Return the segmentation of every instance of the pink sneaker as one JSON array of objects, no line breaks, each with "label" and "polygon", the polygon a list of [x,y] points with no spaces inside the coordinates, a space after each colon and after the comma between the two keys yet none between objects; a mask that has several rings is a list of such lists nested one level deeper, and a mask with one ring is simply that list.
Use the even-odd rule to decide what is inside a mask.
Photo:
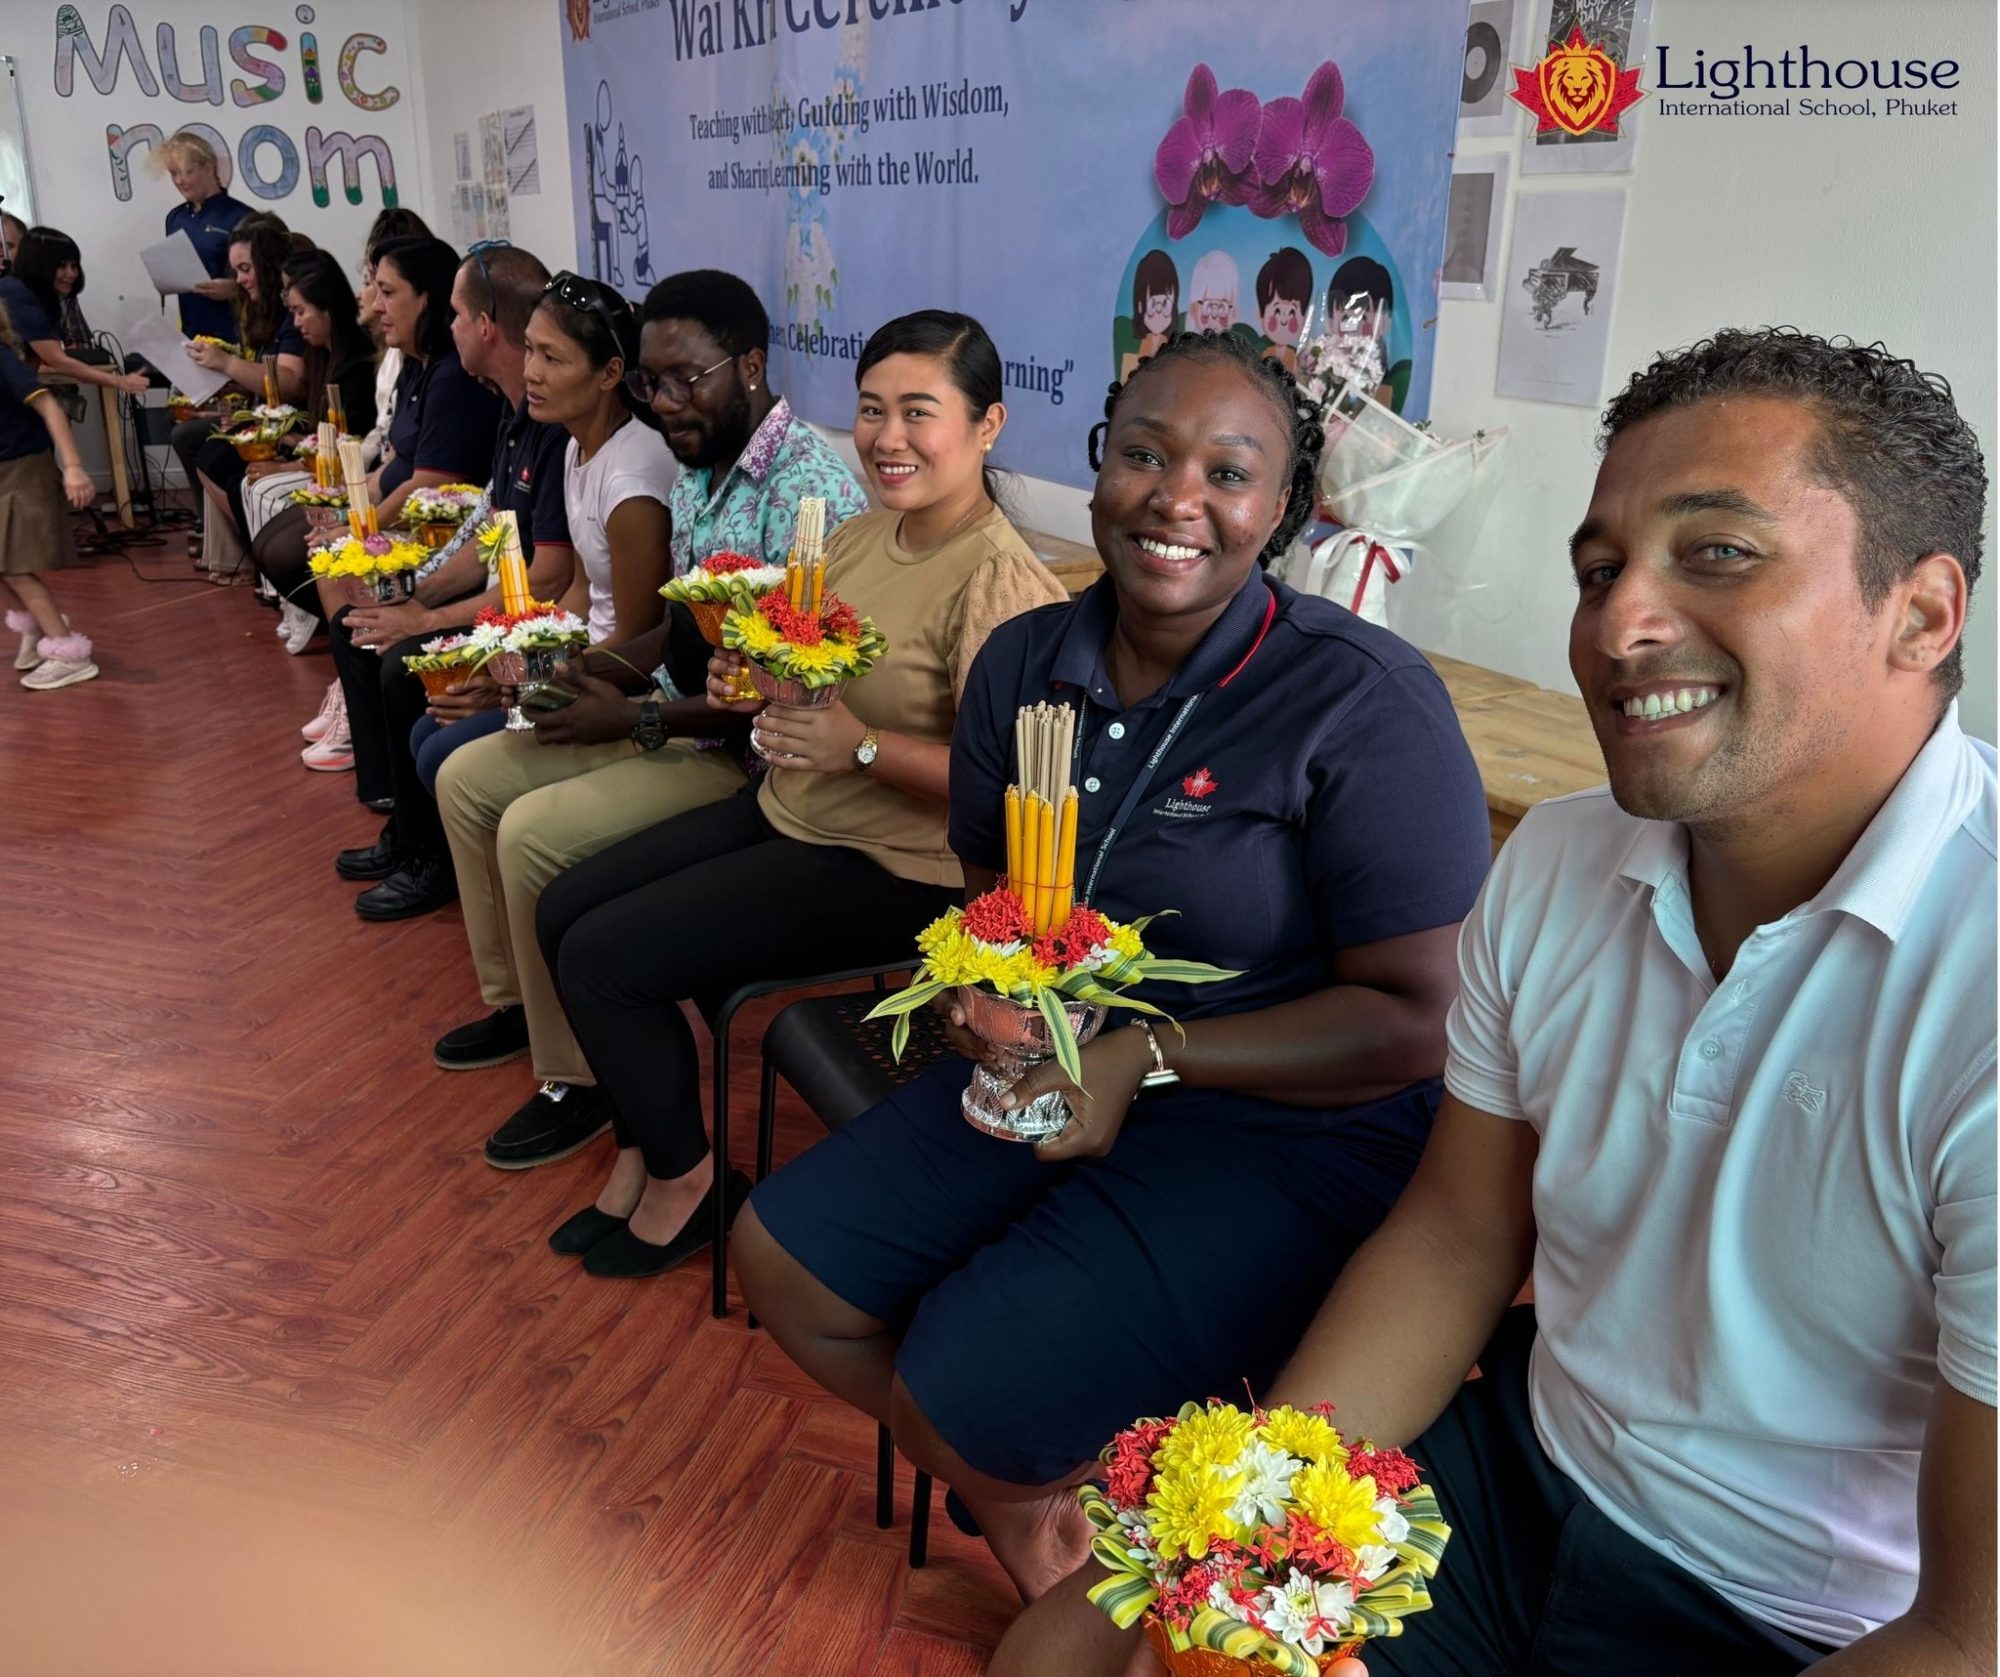
[{"label": "pink sneaker", "polygon": [[324,772],[352,771],[354,765],[354,757],[346,713],[343,708],[335,717],[323,737],[300,752],[302,760],[307,769]]},{"label": "pink sneaker", "polygon": [[331,727],[335,716],[344,716],[344,692],[337,677],[329,686],[317,714],[300,728],[301,736],[309,742],[317,742],[324,738]]}]

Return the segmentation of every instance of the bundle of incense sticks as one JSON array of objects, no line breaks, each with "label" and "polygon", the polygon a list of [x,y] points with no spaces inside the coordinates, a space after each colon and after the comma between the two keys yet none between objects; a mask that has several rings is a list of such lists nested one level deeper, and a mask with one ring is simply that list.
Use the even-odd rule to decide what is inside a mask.
[{"label": "bundle of incense sticks", "polygon": [[341,401],[341,394],[337,385],[329,383],[326,391],[327,419],[337,435],[345,431],[345,417]]},{"label": "bundle of incense sticks", "polygon": [[321,421],[316,428],[316,444],[314,456],[315,485],[324,491],[338,487],[340,482],[338,456],[339,435],[335,424]]},{"label": "bundle of incense sticks", "polygon": [[501,606],[503,613],[511,616],[527,611],[532,603],[527,568],[520,541],[517,514],[510,510],[492,514],[492,522],[503,534],[498,550],[497,575],[502,597]]},{"label": "bundle of incense sticks", "polygon": [[357,439],[341,438],[337,445],[343,479],[348,492],[350,531],[357,540],[379,533],[377,511],[370,497],[365,462],[361,442]]},{"label": "bundle of incense sticks", "polygon": [[825,533],[825,500],[821,497],[802,497],[799,503],[794,539],[788,558],[786,588],[788,602],[796,610],[808,610],[816,616],[820,612],[824,595],[825,562],[823,556]]},{"label": "bundle of incense sticks", "polygon": [[1078,793],[1069,780],[1076,717],[1069,707],[1044,704],[1022,707],[1017,714],[1015,735],[1018,782],[1007,787],[1005,801],[1008,876],[1035,936],[1043,936],[1066,922],[1074,904]]}]

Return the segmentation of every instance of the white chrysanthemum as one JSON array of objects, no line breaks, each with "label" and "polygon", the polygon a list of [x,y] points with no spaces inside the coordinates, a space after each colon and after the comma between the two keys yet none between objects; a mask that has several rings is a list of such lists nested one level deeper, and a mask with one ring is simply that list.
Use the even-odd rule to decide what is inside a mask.
[{"label": "white chrysanthemum", "polygon": [[1264,1619],[1271,1633],[1315,1658],[1336,1641],[1353,1613],[1354,1589],[1344,1580],[1316,1583],[1294,1566],[1282,1585],[1269,1586],[1257,1599]]},{"label": "white chrysanthemum", "polygon": [[1357,1553],[1357,1566],[1366,1582],[1372,1586],[1397,1563],[1398,1557],[1394,1549],[1378,1544],[1368,1544],[1361,1547]]},{"label": "white chrysanthemum", "polygon": [[1224,1581],[1218,1579],[1211,1583],[1207,1595],[1208,1605],[1221,1614],[1239,1622],[1248,1622],[1248,1611],[1234,1597]]},{"label": "white chrysanthemum", "polygon": [[1252,1527],[1261,1524],[1282,1525],[1293,1477],[1303,1464],[1290,1454],[1260,1440],[1252,1440],[1238,1457],[1234,1467],[1243,1474],[1243,1487],[1227,1512],[1229,1519],[1241,1526]]},{"label": "white chrysanthemum", "polygon": [[1399,1544],[1407,1540],[1410,1528],[1406,1517],[1402,1514],[1393,1498],[1385,1497],[1377,1500],[1375,1507],[1378,1517],[1378,1530],[1383,1543],[1390,1545]]},{"label": "white chrysanthemum", "polygon": [[497,649],[503,646],[506,638],[506,632],[500,625],[491,623],[476,624],[468,635],[468,643],[481,650]]}]

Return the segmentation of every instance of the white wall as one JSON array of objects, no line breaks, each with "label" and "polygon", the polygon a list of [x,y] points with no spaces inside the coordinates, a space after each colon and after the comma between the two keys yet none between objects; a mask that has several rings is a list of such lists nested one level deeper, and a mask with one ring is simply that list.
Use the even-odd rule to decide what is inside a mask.
[{"label": "white wall", "polygon": [[[1622,275],[1612,313],[1606,396],[1661,349],[1693,341],[1724,325],[1782,324],[1873,341],[1947,376],[1995,476],[1995,8],[1992,0],[1927,0],[1923,6],[1887,6],[1868,0],[1655,0],[1652,37],[1682,52],[1740,53],[1747,37],[1766,58],[1807,41],[1817,57],[1956,58],[1963,67],[1957,118],[1895,119],[1662,117],[1648,112],[1632,175],[1519,182],[1517,143],[1464,140],[1466,153],[1514,149],[1510,194],[1629,184]],[[1563,548],[1589,500],[1596,462],[1594,411],[1494,396],[1500,304],[1444,302],[1431,416],[1442,435],[1511,426],[1507,481],[1479,532],[1446,526],[1438,560],[1389,593],[1391,625],[1418,644],[1569,691],[1565,631],[1574,596]],[[1995,592],[2000,576],[1980,584],[1967,643],[1963,720],[1983,738],[1995,738]],[[1988,497],[1987,566],[1995,567],[1993,503]],[[1657,55],[1641,81],[1651,89]]]},{"label": "white wall", "polygon": [[536,254],[554,271],[575,266],[576,246],[562,79],[560,6],[553,0],[407,0],[414,55],[421,84],[421,124],[428,185],[426,215],[439,235],[453,239],[449,197],[455,177],[454,133],[469,135],[475,178],[480,173],[479,120],[482,115],[526,105],[534,107],[541,161],[539,194],[509,199],[510,240]]},{"label": "white wall", "polygon": [[[308,162],[310,131],[382,142],[401,199],[422,207],[424,168],[417,148],[416,83],[406,40],[403,0],[323,0],[320,6],[241,7],[216,0],[141,0],[80,6],[90,48],[100,58],[110,50],[113,19],[128,15],[134,52],[105,62],[94,80],[88,55],[74,53],[67,95],[60,90],[58,7],[0,0],[0,49],[18,59],[37,218],[70,234],[82,248],[88,284],[82,306],[94,327],[116,333],[160,306],[136,252],[162,236],[164,215],[179,201],[169,181],[153,172],[146,143],[130,150],[128,181],[120,183],[107,133],[152,124],[166,135],[187,124],[207,124],[235,151],[247,132],[262,125],[283,133],[297,157],[297,179],[281,197],[253,191],[239,158],[230,189],[254,209],[272,210],[328,248],[358,258],[365,232],[384,202],[379,167],[373,156],[358,160],[360,204],[348,202],[338,161],[328,167],[329,205],[315,204]],[[264,143],[252,167],[273,187],[282,182],[285,152],[277,143]],[[305,33],[316,38],[322,97],[309,98],[302,58]],[[342,88],[342,48],[358,36],[349,83],[361,100],[384,104],[371,110]],[[211,29],[218,75],[205,76],[203,25]],[[175,74],[162,67],[161,27],[171,30]],[[232,56],[233,46],[273,69],[255,72]],[[286,43],[254,42],[243,32],[260,26]]]}]

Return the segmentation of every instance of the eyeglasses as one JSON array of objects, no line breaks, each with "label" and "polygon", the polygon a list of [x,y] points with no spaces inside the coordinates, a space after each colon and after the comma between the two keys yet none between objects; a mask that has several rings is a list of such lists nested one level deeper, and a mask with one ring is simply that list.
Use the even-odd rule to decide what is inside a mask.
[{"label": "eyeglasses", "polygon": [[497,309],[497,292],[485,254],[490,250],[512,248],[510,240],[504,239],[479,240],[468,247],[468,256],[474,260],[488,292],[489,303]]},{"label": "eyeglasses", "polygon": [[626,375],[626,386],[637,399],[650,405],[658,397],[664,397],[673,406],[683,405],[692,399],[693,387],[710,374],[738,358],[733,353],[685,379],[672,375],[655,375],[642,367],[633,367]]}]

